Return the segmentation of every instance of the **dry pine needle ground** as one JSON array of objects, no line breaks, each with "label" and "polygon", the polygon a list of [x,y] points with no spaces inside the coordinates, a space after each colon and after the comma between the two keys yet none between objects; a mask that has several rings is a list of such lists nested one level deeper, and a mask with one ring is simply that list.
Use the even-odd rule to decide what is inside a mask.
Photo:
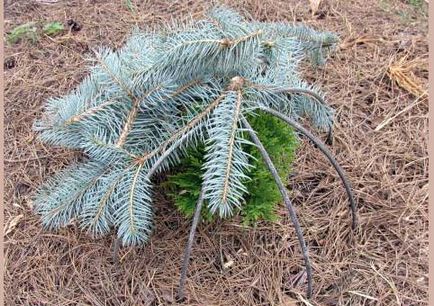
[{"label": "dry pine needle ground", "polygon": [[[282,207],[280,223],[262,223],[251,229],[242,228],[236,219],[212,224],[202,224],[199,228],[187,285],[187,305],[350,305],[426,305],[428,280],[427,153],[427,100],[425,94],[427,83],[427,28],[426,5],[425,1],[389,0],[340,0],[321,1],[312,15],[307,1],[258,1],[236,0],[228,4],[261,20],[303,21],[315,27],[339,32],[342,43],[325,68],[317,71],[306,70],[306,78],[321,83],[330,104],[336,108],[338,117],[332,149],[352,180],[360,210],[360,227],[356,233],[351,233],[346,194],[335,172],[318,151],[305,141],[301,149],[289,185],[309,246],[314,270],[314,298],[309,303],[303,299],[304,279],[301,254],[290,221]],[[167,305],[173,303],[180,270],[182,252],[187,239],[190,221],[182,218],[163,194],[157,194],[157,233],[144,249],[122,249],[120,266],[111,263],[111,239],[91,240],[75,228],[74,224],[58,233],[45,232],[31,210],[31,196],[37,186],[50,175],[81,156],[76,153],[47,148],[35,140],[31,125],[46,98],[63,94],[75,86],[84,75],[85,59],[91,49],[101,45],[120,47],[131,27],[162,23],[172,18],[181,18],[190,13],[198,18],[209,5],[208,1],[101,1],[25,0],[5,2],[5,32],[22,23],[58,20],[65,23],[70,20],[71,29],[53,38],[41,36],[37,43],[22,42],[5,47],[5,170],[6,174],[5,237],[6,272],[5,273],[6,305]]]}]

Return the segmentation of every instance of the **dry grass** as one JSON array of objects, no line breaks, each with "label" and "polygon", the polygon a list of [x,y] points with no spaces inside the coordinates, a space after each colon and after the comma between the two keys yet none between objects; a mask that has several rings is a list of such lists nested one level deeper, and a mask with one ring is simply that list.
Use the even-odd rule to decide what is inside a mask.
[{"label": "dry grass", "polygon": [[416,96],[420,97],[427,94],[427,90],[424,90],[423,85],[423,81],[416,78],[414,74],[413,69],[423,68],[427,67],[427,59],[418,59],[411,61],[406,61],[406,55],[389,66],[388,70],[388,74],[390,78],[394,81],[401,87]]},{"label": "dry grass", "polygon": [[[428,50],[426,39],[427,20],[419,10],[399,0],[339,0],[322,1],[315,15],[310,13],[308,2],[290,1],[254,1],[238,0],[229,3],[261,20],[304,21],[316,27],[335,31],[342,36],[342,44],[323,70],[305,72],[308,78],[321,84],[338,115],[333,150],[352,180],[360,210],[360,227],[356,233],[351,233],[346,194],[336,174],[319,152],[306,143],[302,147],[289,185],[310,250],[314,273],[314,297],[310,303],[316,305],[427,305],[428,268],[427,159],[427,103],[423,99],[415,103],[415,99],[427,86],[426,57]],[[61,1],[5,1],[6,32],[17,25],[31,21],[75,19],[83,26],[81,30],[53,38],[41,37],[36,45],[24,42],[6,48],[6,90],[5,145],[6,199],[5,216],[7,233],[5,240],[6,269],[5,284],[7,305],[166,305],[172,303],[179,275],[182,251],[186,242],[190,221],[182,219],[162,193],[158,193],[156,234],[145,248],[121,250],[122,262],[118,267],[111,262],[111,239],[91,240],[72,226],[56,234],[42,231],[39,219],[32,214],[30,197],[37,186],[50,175],[72,161],[80,158],[79,154],[46,147],[35,140],[31,125],[46,98],[63,94],[75,86],[85,73],[85,59],[91,49],[100,45],[119,47],[132,26],[162,23],[169,17],[180,17],[190,13],[198,17],[208,5],[206,1],[143,1],[131,1],[133,9],[128,9],[124,1]],[[237,220],[200,225],[187,284],[187,305],[309,305],[303,298],[305,288],[301,254],[289,219],[282,207],[282,222],[260,224],[254,229],[241,228]],[[224,264],[232,260],[233,265],[225,269]]]}]

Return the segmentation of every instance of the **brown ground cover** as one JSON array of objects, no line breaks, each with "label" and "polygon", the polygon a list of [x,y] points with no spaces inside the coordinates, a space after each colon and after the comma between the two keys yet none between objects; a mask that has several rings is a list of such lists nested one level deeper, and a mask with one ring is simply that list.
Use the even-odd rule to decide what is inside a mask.
[{"label": "brown ground cover", "polygon": [[[328,102],[338,111],[333,151],[352,181],[360,211],[360,226],[356,233],[351,233],[346,194],[334,170],[320,153],[307,142],[303,143],[288,184],[309,246],[314,272],[314,297],[310,302],[304,301],[303,262],[293,228],[282,205],[280,222],[259,224],[254,228],[242,228],[237,218],[199,226],[187,286],[187,305],[359,305],[427,305],[428,268],[427,157],[428,106],[425,92],[428,82],[426,1],[408,0],[323,0],[313,16],[307,2],[278,0],[226,1],[232,7],[246,11],[259,20],[303,21],[317,28],[338,32],[342,39],[338,49],[323,69],[304,71],[308,79],[319,83],[327,94]],[[5,165],[6,181],[5,207],[6,305],[165,305],[173,303],[180,270],[182,252],[187,240],[190,221],[182,218],[164,194],[157,193],[156,234],[145,248],[121,250],[121,263],[117,266],[111,262],[111,238],[91,240],[73,225],[57,233],[43,231],[39,220],[31,211],[31,196],[38,185],[50,175],[80,157],[77,153],[48,148],[37,141],[31,127],[33,120],[40,115],[42,106],[47,97],[61,95],[73,88],[85,74],[86,58],[93,48],[103,45],[115,48],[121,46],[132,27],[163,23],[170,18],[182,18],[188,14],[198,17],[211,5],[206,1],[181,0],[173,1],[101,1],[24,0],[5,2],[5,31],[30,21],[40,22],[58,20],[65,23],[71,18],[80,24],[79,31],[67,31],[53,38],[41,36],[37,43],[23,42],[5,45]],[[223,268],[228,261],[234,261],[230,268]]]}]

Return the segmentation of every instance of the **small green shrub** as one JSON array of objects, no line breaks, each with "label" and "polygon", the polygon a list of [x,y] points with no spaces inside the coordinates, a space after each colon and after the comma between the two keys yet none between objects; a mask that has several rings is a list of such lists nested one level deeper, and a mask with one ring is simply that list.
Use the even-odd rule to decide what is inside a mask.
[{"label": "small green shrub", "polygon": [[51,22],[44,25],[43,29],[43,33],[50,36],[54,36],[60,33],[64,30],[64,25],[61,23],[57,21],[53,21],[55,22]]},{"label": "small green shrub", "polygon": [[[200,193],[203,172],[202,167],[205,151],[204,145],[193,148],[189,148],[187,155],[180,164],[180,168],[174,173],[168,176],[168,180],[163,183],[163,186],[174,201],[175,205],[180,212],[187,217],[192,217],[195,211],[196,203]],[[202,209],[202,217],[209,221],[213,218],[206,205]]]},{"label": "small green shrub", "polygon": [[[250,146],[246,147],[247,153],[254,157],[249,161],[253,166],[249,174],[250,180],[245,182],[248,192],[241,212],[244,225],[251,225],[260,220],[274,221],[277,220],[276,208],[281,201],[281,195],[269,171],[263,161],[259,153],[255,147]],[[202,144],[200,147],[190,150],[186,157],[180,162],[181,168],[177,172],[169,176],[168,180],[164,183],[164,187],[168,189],[178,210],[187,217],[192,217],[196,208],[196,204],[200,191],[203,173],[202,166],[204,162],[205,149]],[[296,137],[292,129],[278,119],[268,114],[260,114],[249,119],[251,123],[272,158],[281,177],[285,178],[288,177],[298,144]],[[207,220],[212,220],[212,215],[205,204],[202,213],[202,217]]]},{"label": "small green shrub", "polygon": [[14,44],[22,40],[29,40],[33,43],[34,43],[38,40],[37,29],[37,28],[34,22],[28,22],[30,23],[23,24],[16,27],[9,33],[7,37],[7,41],[12,44]]},{"label": "small green shrub", "polygon": [[[276,207],[282,200],[281,195],[275,182],[259,153],[256,147],[250,147],[250,154],[256,159],[251,162],[254,166],[250,173],[251,180],[246,183],[249,193],[246,197],[246,204],[243,209],[243,222],[246,224],[251,224],[261,220],[273,221],[277,220]],[[295,158],[295,152],[298,146],[298,142],[295,134],[292,128],[278,119],[269,114],[262,114],[251,119],[252,125],[255,129],[259,138],[263,143],[273,161],[276,168],[283,179],[287,179],[291,171],[291,165]]]},{"label": "small green shrub", "polygon": [[37,24],[36,22],[31,22],[17,26],[7,35],[7,40],[10,44],[14,44],[20,41],[28,40],[32,43],[36,43],[41,33],[45,34],[49,36],[54,36],[60,34],[64,30],[64,26],[61,22],[57,21],[52,21],[54,22],[49,22],[44,25],[41,30],[41,24]]}]

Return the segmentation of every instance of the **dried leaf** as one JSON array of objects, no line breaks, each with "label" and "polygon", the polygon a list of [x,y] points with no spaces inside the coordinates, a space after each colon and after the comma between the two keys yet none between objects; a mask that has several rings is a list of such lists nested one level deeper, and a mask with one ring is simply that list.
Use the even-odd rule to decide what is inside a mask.
[{"label": "dried leaf", "polygon": [[427,91],[423,85],[423,81],[416,77],[415,70],[422,70],[426,69],[427,65],[426,60],[421,58],[410,61],[408,61],[406,56],[405,56],[391,64],[388,68],[388,75],[392,81],[396,82],[399,86],[412,94],[417,97],[427,97]]},{"label": "dried leaf", "polygon": [[233,266],[234,262],[231,258],[230,260],[223,264],[223,268],[226,269],[231,268],[229,267]]},{"label": "dried leaf", "polygon": [[322,0],[309,0],[310,8],[311,8],[312,16],[315,15],[319,8],[321,1]]},{"label": "dried leaf", "polygon": [[297,305],[297,300],[296,300],[292,298],[287,295],[284,295],[282,299],[282,302],[278,305],[281,306],[297,306],[298,304]]},{"label": "dried leaf", "polygon": [[18,224],[19,222],[23,217],[23,216],[24,215],[20,214],[11,219],[8,225],[5,227],[4,232],[4,236],[5,236],[12,232]]}]

